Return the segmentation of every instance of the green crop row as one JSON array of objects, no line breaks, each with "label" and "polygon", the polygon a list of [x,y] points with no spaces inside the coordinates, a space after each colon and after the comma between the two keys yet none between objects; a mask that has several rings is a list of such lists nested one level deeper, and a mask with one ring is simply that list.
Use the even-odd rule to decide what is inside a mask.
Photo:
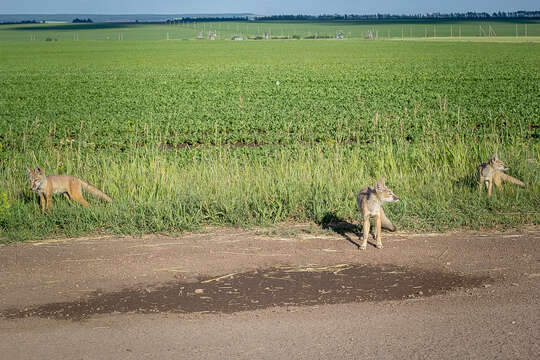
[{"label": "green crop row", "polygon": [[456,44],[398,43],[378,44],[357,42],[339,43],[251,43],[251,44],[149,43],[119,47],[101,43],[40,45],[36,47],[21,45],[7,47],[0,55],[5,66],[0,78],[1,88],[0,133],[16,140],[4,145],[19,151],[26,145],[22,140],[61,146],[73,140],[98,149],[119,149],[160,143],[169,148],[206,144],[259,145],[321,142],[364,143],[381,131],[391,129],[399,136],[416,142],[426,130],[459,125],[474,137],[495,127],[527,139],[538,135],[534,123],[540,116],[540,109],[535,105],[539,91],[536,44]]}]

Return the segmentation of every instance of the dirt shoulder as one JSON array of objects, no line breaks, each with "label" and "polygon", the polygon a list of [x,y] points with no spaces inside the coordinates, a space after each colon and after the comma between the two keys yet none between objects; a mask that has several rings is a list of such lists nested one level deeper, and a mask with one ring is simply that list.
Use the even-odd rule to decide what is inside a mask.
[{"label": "dirt shoulder", "polygon": [[291,267],[296,268],[333,266],[347,264],[391,265],[491,277],[499,281],[514,283],[537,279],[540,275],[539,228],[533,227],[519,231],[501,232],[461,232],[425,234],[385,233],[383,239],[385,248],[381,250],[371,246],[365,251],[359,251],[351,241],[358,241],[357,234],[320,231],[308,225],[296,225],[264,230],[223,229],[205,233],[181,234],[177,236],[151,235],[136,237],[90,237],[23,243],[0,247],[0,269],[2,276],[0,299],[1,308],[19,307],[74,300],[95,292],[105,293],[125,288],[146,288],[171,281],[194,282],[199,278],[207,278],[273,267]]},{"label": "dirt shoulder", "polygon": [[[382,251],[370,245],[366,251],[357,251],[358,234],[345,231],[333,232],[302,224],[263,230],[220,229],[205,233],[180,234],[175,236],[152,235],[139,237],[90,237],[15,244],[0,247],[0,314],[1,353],[11,359],[53,358],[58,359],[148,358],[173,359],[239,359],[434,358],[520,359],[538,358],[540,347],[537,341],[540,327],[540,227],[530,227],[519,231],[497,232],[459,232],[435,234],[384,233]],[[136,304],[125,312],[122,304]],[[14,317],[5,316],[10,308]]]}]

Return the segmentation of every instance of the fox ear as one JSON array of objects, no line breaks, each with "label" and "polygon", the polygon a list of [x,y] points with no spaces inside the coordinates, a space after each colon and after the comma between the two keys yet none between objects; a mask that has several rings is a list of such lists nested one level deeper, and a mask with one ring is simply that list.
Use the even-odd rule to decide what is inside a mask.
[{"label": "fox ear", "polygon": [[498,160],[498,156],[496,152],[495,152],[491,159],[491,161],[496,161]]},{"label": "fox ear", "polygon": [[27,174],[30,176],[33,172],[33,170],[27,167],[26,170]]},{"label": "fox ear", "polygon": [[381,177],[379,181],[377,182],[376,187],[378,189],[382,189],[385,185],[385,181],[384,177]]},{"label": "fox ear", "polygon": [[39,167],[39,166],[36,165],[35,170],[36,173],[42,173],[42,171]]}]

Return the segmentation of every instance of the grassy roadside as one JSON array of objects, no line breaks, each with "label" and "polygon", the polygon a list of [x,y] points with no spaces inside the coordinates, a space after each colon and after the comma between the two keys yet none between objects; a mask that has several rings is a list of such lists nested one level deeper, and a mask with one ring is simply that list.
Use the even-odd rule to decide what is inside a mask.
[{"label": "grassy roadside", "polygon": [[[322,144],[279,146],[255,148],[241,147],[202,147],[194,149],[164,150],[158,147],[136,149],[114,156],[107,152],[81,153],[74,149],[53,150],[34,154],[36,158],[21,156],[12,158],[14,166],[7,170],[12,181],[5,196],[1,199],[0,224],[7,242],[56,236],[74,236],[97,231],[114,234],[133,234],[194,229],[206,224],[240,226],[263,225],[285,221],[312,221],[318,223],[329,216],[351,221],[359,217],[354,198],[361,187],[374,184],[379,176],[385,175],[388,184],[403,201],[386,206],[388,215],[402,230],[438,230],[538,224],[540,219],[539,181],[540,145],[509,142],[497,147],[489,136],[476,143],[458,136],[440,137],[435,134],[423,142],[412,144],[403,139],[364,145]],[[111,204],[104,204],[88,196],[94,205],[90,208],[84,208],[57,195],[49,214],[40,214],[37,196],[29,190],[23,164],[32,164],[36,159],[47,172],[62,166],[68,173],[79,176],[107,192],[115,201]],[[528,184],[525,190],[508,184],[489,200],[485,191],[478,190],[475,175],[475,166],[497,149],[501,158],[511,167],[510,173]],[[4,168],[2,178],[9,176]]]}]

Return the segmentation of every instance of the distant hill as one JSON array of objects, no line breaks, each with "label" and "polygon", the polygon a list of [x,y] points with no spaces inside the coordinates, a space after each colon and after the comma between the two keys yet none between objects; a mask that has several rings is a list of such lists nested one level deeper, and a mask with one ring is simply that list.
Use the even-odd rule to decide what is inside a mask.
[{"label": "distant hill", "polygon": [[0,23],[16,23],[29,21],[48,22],[70,22],[74,19],[85,19],[90,18],[94,22],[133,22],[137,21],[142,22],[163,22],[171,19],[188,17],[193,18],[206,18],[210,17],[219,18],[246,17],[256,16],[250,13],[237,13],[235,14],[131,14],[121,15],[83,14],[0,14]]}]

